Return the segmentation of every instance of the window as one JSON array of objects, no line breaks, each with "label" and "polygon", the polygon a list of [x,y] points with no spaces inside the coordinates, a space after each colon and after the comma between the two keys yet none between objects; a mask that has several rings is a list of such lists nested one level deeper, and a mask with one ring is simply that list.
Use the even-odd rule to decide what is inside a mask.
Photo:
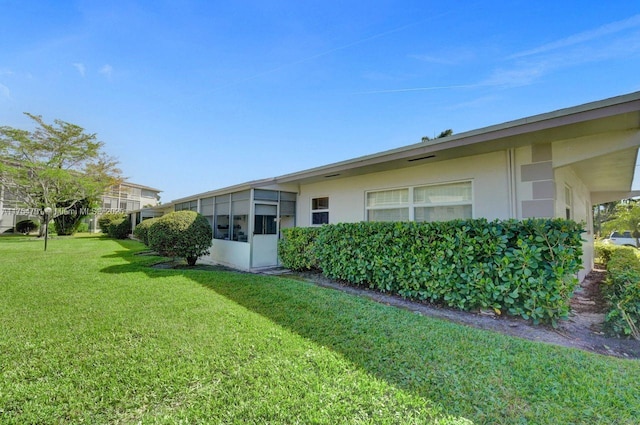
[{"label": "window", "polygon": [[156,192],[150,190],[144,189],[142,189],[141,192],[141,196],[147,198],[156,198]]},{"label": "window", "polygon": [[319,198],[312,198],[312,205],[311,209],[312,221],[312,225],[320,225],[329,223],[329,197],[321,197]]},{"label": "window", "polygon": [[230,195],[224,195],[220,196],[215,196],[215,214],[214,239],[229,239],[230,205]]},{"label": "window", "polygon": [[181,203],[175,204],[174,209],[174,211],[181,211],[185,210],[196,211],[197,213],[197,200],[191,200],[193,201],[189,201]]},{"label": "window", "polygon": [[255,189],[254,192],[254,199],[256,200],[269,201],[277,202],[279,198],[279,192],[277,191],[261,189]]},{"label": "window", "polygon": [[367,217],[368,221],[409,221],[409,189],[394,189],[384,191],[370,192],[366,194]]},{"label": "window", "polygon": [[565,218],[568,219],[572,219],[573,217],[573,195],[571,187],[567,186],[565,186]]},{"label": "window", "polygon": [[248,221],[250,205],[250,191],[244,191],[231,194],[232,206],[231,204],[232,209],[233,225],[231,231],[231,239],[235,241],[244,242],[248,242]]},{"label": "window", "polygon": [[472,202],[472,181],[424,186],[370,192],[366,193],[367,221],[444,221],[456,219],[468,219],[473,217]]},{"label": "window", "polygon": [[454,184],[436,185],[417,187],[414,190],[414,220],[419,222],[426,221],[445,221],[455,219],[468,219],[472,218],[472,193],[471,182],[463,182]]},{"label": "window", "polygon": [[271,235],[277,233],[277,205],[255,204],[254,235]]},{"label": "window", "polygon": [[200,212],[208,221],[212,228],[214,227],[213,217],[214,211],[214,197],[210,197],[201,199],[200,206],[201,211]]}]

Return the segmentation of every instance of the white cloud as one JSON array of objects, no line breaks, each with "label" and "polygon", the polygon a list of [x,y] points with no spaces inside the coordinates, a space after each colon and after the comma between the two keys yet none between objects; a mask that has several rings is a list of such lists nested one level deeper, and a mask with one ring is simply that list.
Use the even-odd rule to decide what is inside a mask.
[{"label": "white cloud", "polygon": [[107,64],[106,64],[100,68],[99,73],[105,75],[107,79],[111,79],[113,71],[113,67],[111,65]]},{"label": "white cloud", "polygon": [[86,69],[84,64],[82,63],[73,63],[72,65],[75,67],[81,76],[81,77],[85,77],[85,75]]},{"label": "white cloud", "polygon": [[568,37],[527,50],[510,56],[509,59],[517,58],[539,54],[554,50],[568,47],[583,43],[600,38],[606,35],[613,34],[628,29],[640,26],[640,14],[624,20],[613,22],[602,26],[595,29],[575,34]]},{"label": "white cloud", "polygon": [[[575,67],[588,63],[616,60],[640,56],[640,14],[624,20],[614,22],[549,43],[510,56],[498,67],[488,71],[488,76],[476,82],[436,86],[410,87],[364,91],[355,94],[395,93],[438,90],[471,89],[486,87],[511,88],[531,85],[548,75],[560,69]],[[426,62],[448,65],[453,65],[474,59],[474,54],[461,52],[449,56],[427,55],[409,55],[410,58]]]},{"label": "white cloud", "polygon": [[496,69],[491,76],[478,84],[478,86],[518,87],[532,84],[534,82],[546,73],[549,72],[550,66],[544,62],[538,62],[540,63],[525,64],[515,67],[512,69]]}]

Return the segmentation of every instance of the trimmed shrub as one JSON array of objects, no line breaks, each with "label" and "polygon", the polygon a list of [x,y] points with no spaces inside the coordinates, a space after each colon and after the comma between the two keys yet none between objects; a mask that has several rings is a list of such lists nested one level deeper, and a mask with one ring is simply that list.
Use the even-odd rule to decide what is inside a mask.
[{"label": "trimmed shrub", "polygon": [[629,247],[616,245],[609,243],[605,243],[601,241],[595,241],[594,244],[594,261],[606,267],[612,256],[614,252],[620,249],[629,249]]},{"label": "trimmed shrub", "polygon": [[318,261],[315,252],[315,241],[318,235],[320,228],[304,228],[296,227],[292,228],[282,229],[283,239],[280,240],[278,246],[278,254],[283,264],[288,268],[295,271],[312,270],[318,269]]},{"label": "trimmed shrub", "polygon": [[127,239],[127,238],[131,232],[131,221],[127,218],[123,218],[119,219],[113,220],[109,223],[107,230],[107,235],[112,238],[117,239]]},{"label": "trimmed shrub", "polygon": [[100,228],[102,233],[108,234],[109,230],[109,226],[111,222],[117,220],[124,219],[128,216],[123,213],[105,213],[98,218],[98,225]]},{"label": "trimmed shrub", "polygon": [[606,284],[603,288],[606,297],[610,304],[610,309],[605,318],[605,327],[608,333],[620,336],[640,338],[640,259],[635,248],[625,247],[620,247],[614,250],[607,265],[608,277]]},{"label": "trimmed shrub", "polygon": [[39,227],[39,223],[35,221],[30,219],[26,219],[21,221],[16,224],[15,228],[16,232],[24,234],[28,234],[38,229]]},{"label": "trimmed shrub", "polygon": [[89,232],[89,224],[85,222],[80,222],[77,227],[76,230],[76,232],[81,233],[85,233]]},{"label": "trimmed shrub", "polygon": [[[298,245],[304,244],[304,236],[285,239],[280,248],[281,258],[285,267],[296,269],[300,265],[292,259],[296,252],[310,253],[312,260],[300,260],[301,264],[316,264],[326,277],[337,279],[418,300],[426,300],[465,310],[489,307],[499,314],[509,314],[540,322],[556,323],[557,319],[567,316],[570,307],[569,300],[577,283],[576,274],[581,267],[582,241],[580,236],[582,226],[572,221],[535,219],[520,221],[513,220],[488,222],[484,219],[426,223],[404,222],[385,223],[375,222],[345,223],[315,228],[317,238],[307,235],[315,246],[306,250]],[[289,242],[297,246],[287,248]]]},{"label": "trimmed shrub", "polygon": [[209,254],[209,249],[212,243],[212,228],[205,217],[193,211],[177,211],[165,215],[159,218],[149,228],[147,232],[148,236],[149,247],[153,250],[164,256],[185,258],[189,266],[195,265],[197,258],[203,255]]},{"label": "trimmed shrub", "polygon": [[148,231],[151,226],[159,219],[157,218],[152,218],[141,221],[134,229],[133,235],[145,245],[149,246],[148,235]]}]

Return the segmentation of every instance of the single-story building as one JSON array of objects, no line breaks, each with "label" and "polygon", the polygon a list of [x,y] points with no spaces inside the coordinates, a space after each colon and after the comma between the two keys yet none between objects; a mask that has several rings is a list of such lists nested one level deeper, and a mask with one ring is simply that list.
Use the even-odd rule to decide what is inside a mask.
[{"label": "single-story building", "polygon": [[429,221],[484,217],[488,219],[567,218],[585,223],[583,269],[581,279],[593,266],[592,205],[640,195],[632,190],[640,137],[640,92],[629,94],[517,120],[281,176],[189,196],[146,211],[147,216],[186,209],[201,212],[213,226],[213,244],[209,261],[247,270],[278,266],[277,245],[281,229],[294,226],[319,226],[326,223],[400,220]]}]

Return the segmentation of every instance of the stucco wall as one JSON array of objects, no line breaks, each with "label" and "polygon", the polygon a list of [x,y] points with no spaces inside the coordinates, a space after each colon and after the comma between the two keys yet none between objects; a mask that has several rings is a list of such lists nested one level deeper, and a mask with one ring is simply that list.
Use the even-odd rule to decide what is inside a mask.
[{"label": "stucco wall", "polygon": [[343,178],[301,186],[297,206],[297,226],[310,226],[311,214],[311,198],[329,196],[329,223],[348,222],[356,222],[365,220],[365,191],[378,190],[469,180],[473,181],[473,218],[485,217],[489,219],[510,219],[509,206],[509,189],[506,151],[501,151],[482,155],[420,165],[412,167],[360,176]]},{"label": "stucco wall", "polygon": [[250,243],[213,239],[212,244],[210,257],[213,262],[216,263],[243,270],[248,270],[251,268],[250,257]]},{"label": "stucco wall", "polygon": [[578,222],[584,222],[586,231],[582,235],[584,240],[583,245],[583,269],[578,276],[582,280],[588,271],[593,268],[593,231],[592,208],[590,201],[590,193],[588,189],[576,174],[571,166],[557,168],[555,171],[556,199],[555,205],[556,207],[556,217],[565,217],[566,202],[565,187],[570,187],[572,195],[572,219]]}]

